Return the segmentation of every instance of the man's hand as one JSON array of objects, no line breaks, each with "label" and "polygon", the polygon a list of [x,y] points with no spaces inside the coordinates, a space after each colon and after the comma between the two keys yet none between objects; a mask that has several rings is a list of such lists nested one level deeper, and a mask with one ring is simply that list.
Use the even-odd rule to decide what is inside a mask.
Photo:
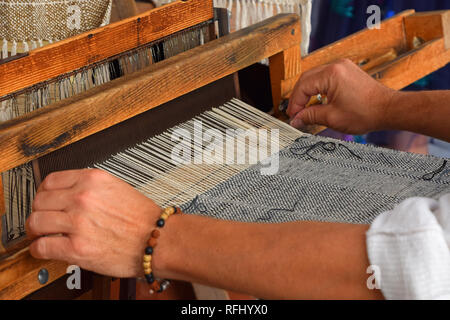
[{"label": "man's hand", "polygon": [[[323,125],[341,132],[352,134],[361,134],[381,129],[385,120],[385,112],[397,92],[384,86],[372,78],[349,60],[343,60],[338,62],[313,69],[304,73],[297,83],[292,94],[287,113],[292,118],[291,125],[297,128],[312,124]],[[311,97],[322,93],[327,96],[328,105],[319,105],[305,108]]]},{"label": "man's hand", "polygon": [[160,208],[153,202],[124,182],[103,171],[92,169],[61,172],[50,174],[40,186],[33,204],[33,212],[27,221],[27,232],[29,237],[34,240],[30,247],[31,254],[36,258],[61,260],[101,274],[117,277],[135,277],[141,274],[142,255],[152,227],[160,213]]}]

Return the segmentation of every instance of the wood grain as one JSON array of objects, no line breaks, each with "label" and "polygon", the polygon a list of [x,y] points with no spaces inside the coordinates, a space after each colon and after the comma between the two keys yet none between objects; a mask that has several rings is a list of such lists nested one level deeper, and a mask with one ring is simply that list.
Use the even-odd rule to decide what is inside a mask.
[{"label": "wood grain", "polygon": [[[0,217],[4,215],[6,212],[5,202],[3,186],[3,180],[1,174],[0,175]],[[1,234],[1,230],[0,232]]]},{"label": "wood grain", "polygon": [[[392,50],[396,52],[403,52],[407,50],[407,47],[404,28],[404,18],[414,14],[414,10],[407,10],[381,23],[381,28],[372,30],[366,29],[351,35],[347,37],[313,52],[302,59],[301,64],[301,71],[305,72],[321,65],[327,64],[345,58],[349,59],[356,63],[376,57],[380,57]],[[285,99],[289,97],[300,75],[300,74],[282,80],[280,85],[281,89],[281,98]],[[274,105],[274,110],[278,109],[278,105]]]},{"label": "wood grain", "polygon": [[128,75],[79,95],[7,122],[0,124],[0,172],[16,167],[79,140],[197,89],[264,59],[270,57],[299,43],[300,30],[299,17],[294,14],[284,14],[208,43],[151,66],[137,73]]},{"label": "wood grain", "polygon": [[415,37],[422,39],[426,42],[440,38],[445,38],[445,49],[450,49],[450,9],[445,11],[423,12],[414,14],[404,18],[405,29],[407,44],[409,49],[413,49],[414,47],[413,41]]},{"label": "wood grain", "polygon": [[11,299],[20,299],[37,290],[45,286],[38,282],[38,273],[41,268],[46,268],[49,273],[49,280],[47,284],[51,283],[65,274],[67,269],[67,264],[62,262],[38,260],[33,258],[29,253],[28,249],[26,249],[0,262],[0,300]]},{"label": "wood grain", "polygon": [[406,43],[403,19],[408,16],[414,13],[414,10],[407,10],[391,18],[386,20],[381,23],[381,28],[372,30],[366,29],[349,36],[312,53],[304,58],[302,62],[302,70],[306,71],[321,65],[333,62],[339,59],[346,58],[356,62],[363,60],[371,56],[379,56],[385,53],[390,49],[394,49],[398,52],[402,52],[406,51]]},{"label": "wood grain", "polygon": [[[367,72],[376,68],[380,66],[384,66],[387,63],[394,60],[398,57],[398,53],[394,49],[390,49],[389,51],[385,53],[380,56],[374,56],[367,59],[367,63],[361,66],[361,69]],[[291,78],[286,80],[281,80],[280,86],[281,94],[281,100],[289,99],[289,98],[295,85],[298,80],[295,76]],[[318,103],[312,100],[316,97],[313,97],[309,103],[313,105]]]},{"label": "wood grain", "polygon": [[283,89],[283,82],[288,79],[292,79],[297,76],[301,73],[301,53],[300,44],[298,44],[274,56],[270,57],[269,63],[272,95],[272,99],[274,108],[273,110],[276,117],[280,115],[280,111],[278,107],[282,99]]},{"label": "wood grain", "polygon": [[48,80],[68,72],[80,69],[122,53],[173,34],[177,32],[209,20],[213,18],[213,12],[212,1],[198,0],[188,0],[184,1],[178,1],[137,16],[123,20],[89,32],[31,51],[28,56],[0,65],[0,97]]},{"label": "wood grain", "polygon": [[422,47],[402,55],[393,61],[384,65],[369,71],[371,75],[382,83],[391,88],[398,90],[402,89],[410,84],[443,67],[450,62],[450,50],[445,50],[445,40],[443,38],[431,41],[423,45]]},{"label": "wood grain", "polygon": [[[401,89],[429,74],[443,67],[450,62],[446,44],[449,40],[450,21],[449,17],[450,11],[444,11],[428,13],[415,13],[409,10],[383,22],[380,30],[364,30],[310,54],[302,60],[302,73],[316,67],[339,59],[347,58],[357,63],[368,58],[374,62],[362,68],[389,87],[396,89]],[[290,79],[282,80],[281,85],[282,99],[288,99],[298,79],[298,76]],[[409,44],[414,36],[420,36],[425,40],[438,39],[434,41],[429,41],[418,49],[411,49]],[[372,69],[373,64],[379,65]],[[369,48],[373,45],[373,51]]]}]

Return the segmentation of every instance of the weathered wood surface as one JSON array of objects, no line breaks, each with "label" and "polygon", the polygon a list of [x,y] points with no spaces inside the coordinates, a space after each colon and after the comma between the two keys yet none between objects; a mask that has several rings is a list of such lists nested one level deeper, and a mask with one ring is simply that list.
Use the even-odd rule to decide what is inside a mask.
[{"label": "weathered wood surface", "polygon": [[[382,56],[392,49],[396,52],[404,52],[407,48],[405,37],[404,24],[404,17],[414,14],[414,10],[408,10],[382,22],[380,29],[366,29],[356,33],[313,52],[305,57],[301,61],[301,71],[305,72],[319,66],[333,62],[339,59],[348,58],[356,63],[360,63],[368,58]],[[287,77],[281,81],[281,98],[285,99],[289,97],[300,75],[300,73],[291,77]],[[279,102],[274,100],[274,110],[277,109]],[[301,59],[299,55],[298,59]]]},{"label": "weathered wood surface", "polygon": [[40,284],[38,280],[38,273],[40,269],[45,268],[49,271],[49,280],[46,284],[51,283],[65,274],[68,265],[62,262],[52,261],[37,260],[31,257],[27,248],[10,257],[0,262],[0,300],[11,299],[20,299],[37,290],[45,286]]},{"label": "weathered wood surface", "polygon": [[414,49],[414,38],[418,38],[424,40],[425,42],[442,38],[444,38],[445,48],[450,50],[450,10],[444,10],[446,11],[423,12],[413,14],[404,18],[405,30],[407,45],[409,49]]},{"label": "weathered wood surface", "polygon": [[137,73],[128,75],[74,97],[36,111],[19,118],[0,124],[0,172],[16,167],[116,124],[215,81],[266,58],[270,57],[299,43],[300,31],[299,16],[292,14],[285,14],[270,19],[161,62]]},{"label": "weathered wood surface", "polygon": [[371,75],[382,83],[391,88],[398,90],[402,89],[429,74],[447,65],[450,61],[450,50],[445,50],[445,42],[443,38],[442,38],[428,42],[421,47],[417,49],[400,56],[393,61],[369,71]]},{"label": "weathered wood surface", "polygon": [[58,76],[93,64],[173,34],[177,32],[209,20],[213,18],[213,12],[212,1],[198,0],[187,0],[185,1],[178,1],[137,16],[123,20],[95,30],[31,51],[28,56],[0,65],[0,97],[48,80]]},{"label": "weathered wood surface", "polygon": [[270,57],[269,62],[271,84],[272,94],[272,98],[274,105],[274,115],[277,117],[281,113],[277,107],[282,99],[283,89],[283,85],[286,80],[292,79],[298,76],[301,72],[301,52],[300,43],[274,56]]},{"label": "weathered wood surface", "polygon": [[5,203],[3,185],[3,180],[1,174],[0,175],[0,217],[4,215],[6,211]]},{"label": "weathered wood surface", "polygon": [[398,52],[404,52],[406,49],[406,43],[404,29],[404,17],[414,14],[414,10],[408,10],[382,22],[380,29],[366,29],[356,33],[334,43],[324,47],[312,53],[304,58],[302,62],[302,70],[306,71],[318,66],[332,62],[340,58],[347,58],[353,61],[357,62],[371,56],[380,56],[393,48]]},{"label": "weathered wood surface", "polygon": [[[302,60],[301,65],[302,73],[318,66],[344,58],[348,58],[356,63],[371,57],[372,62],[362,68],[381,82],[389,87],[399,90],[443,67],[450,62],[450,52],[447,48],[447,44],[450,40],[450,11],[443,11],[427,13],[415,13],[409,10],[383,22],[380,30],[364,30],[310,54]],[[288,99],[300,75],[281,81],[281,99]],[[414,37],[419,37],[427,42],[418,48],[414,49],[412,43]]]}]

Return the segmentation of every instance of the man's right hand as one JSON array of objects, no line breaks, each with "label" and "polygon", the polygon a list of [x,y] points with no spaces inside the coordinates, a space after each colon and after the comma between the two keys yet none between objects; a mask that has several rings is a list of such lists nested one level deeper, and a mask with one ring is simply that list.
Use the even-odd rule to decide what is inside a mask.
[{"label": "man's right hand", "polygon": [[[304,73],[296,84],[292,94],[287,112],[291,119],[291,125],[299,129],[306,125],[319,124],[348,134],[362,134],[382,129],[386,120],[386,113],[393,98],[398,92],[388,88],[375,80],[349,60],[342,60],[337,62],[310,70]],[[319,94],[326,95],[329,104],[306,107],[311,97]]]}]

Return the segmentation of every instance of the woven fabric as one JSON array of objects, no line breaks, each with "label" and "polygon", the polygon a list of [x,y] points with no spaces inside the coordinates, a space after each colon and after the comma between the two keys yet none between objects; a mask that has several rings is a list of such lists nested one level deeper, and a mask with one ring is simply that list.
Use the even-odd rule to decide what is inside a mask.
[{"label": "woven fabric", "polygon": [[[48,41],[62,40],[80,33],[96,28],[109,22],[111,6],[112,0],[0,0],[0,38],[10,42],[14,41],[18,42],[43,40]],[[75,28],[71,19],[79,13],[80,21],[79,27]]]},{"label": "woven fabric", "polygon": [[236,175],[181,207],[185,212],[199,214],[221,219],[249,222],[279,223],[304,220],[364,224],[369,224],[381,213],[391,210],[405,199],[418,196],[436,199],[450,192],[450,167],[449,160],[428,156],[400,152],[371,146],[367,146],[320,137],[305,135],[297,140],[294,144],[280,152],[280,170],[275,176],[261,176],[259,164]]}]

